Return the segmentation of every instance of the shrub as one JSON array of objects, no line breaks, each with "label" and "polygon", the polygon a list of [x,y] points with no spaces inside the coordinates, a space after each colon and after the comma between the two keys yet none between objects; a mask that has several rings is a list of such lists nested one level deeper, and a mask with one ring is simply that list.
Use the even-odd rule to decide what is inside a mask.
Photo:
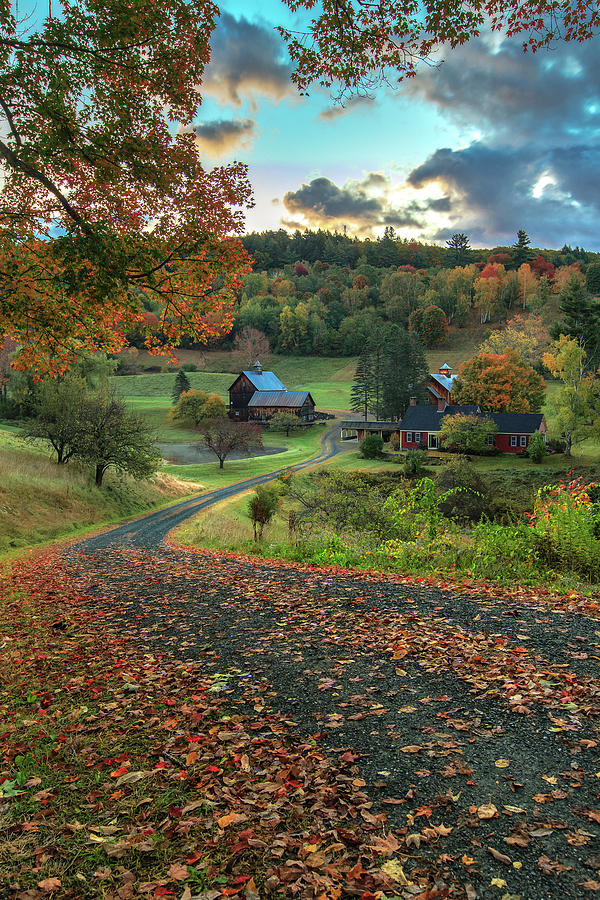
[{"label": "shrub", "polygon": [[368,434],[360,441],[360,450],[363,458],[368,459],[374,459],[379,457],[382,452],[384,443],[382,437],[377,434]]},{"label": "shrub", "polygon": [[184,363],[186,364],[182,364],[180,368],[185,372],[194,372],[198,371],[198,365],[194,363]]},{"label": "shrub", "polygon": [[546,445],[546,451],[551,454],[558,453],[564,453],[566,446],[565,441],[561,439],[557,438],[552,438],[547,440]]},{"label": "shrub", "polygon": [[537,431],[531,438],[529,443],[528,452],[529,457],[533,462],[538,464],[542,462],[546,455],[546,445],[543,436]]},{"label": "shrub", "polygon": [[254,534],[254,541],[259,542],[262,538],[264,527],[271,522],[280,501],[280,493],[278,485],[268,484],[259,486],[256,491],[249,500],[248,507],[248,514],[252,522]]},{"label": "shrub", "polygon": [[162,372],[163,369],[164,368],[158,365],[147,365],[143,367],[143,371],[147,373],[158,373]]},{"label": "shrub", "polygon": [[409,477],[419,477],[424,471],[427,457],[425,451],[421,449],[411,449],[406,452],[404,464],[404,474]]},{"label": "shrub", "polygon": [[595,580],[600,579],[600,543],[596,536],[600,522],[600,516],[597,504],[591,498],[595,495],[596,483],[588,484],[580,477],[570,481],[544,487],[537,492],[533,513],[529,517],[536,548],[542,560],[548,565],[561,571],[577,572]]},{"label": "shrub", "polygon": [[486,489],[483,481],[470,462],[462,457],[450,461],[436,477],[436,488],[439,493],[446,494],[446,498],[440,502],[440,509],[445,517],[465,521],[479,521],[484,512],[486,505]]},{"label": "shrub", "polygon": [[390,446],[393,451],[397,452],[401,450],[401,435],[397,432],[393,432],[390,438]]}]

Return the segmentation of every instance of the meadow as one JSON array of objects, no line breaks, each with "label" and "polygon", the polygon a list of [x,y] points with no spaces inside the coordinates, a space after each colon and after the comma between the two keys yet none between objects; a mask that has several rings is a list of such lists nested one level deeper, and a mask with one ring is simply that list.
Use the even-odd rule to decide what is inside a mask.
[{"label": "meadow", "polygon": [[142,512],[168,504],[199,491],[202,486],[180,481],[168,473],[161,473],[154,480],[142,482],[110,472],[106,475],[106,485],[101,489],[96,487],[87,470],[73,462],[59,467],[51,458],[48,449],[41,445],[27,446],[16,434],[2,429],[0,435],[0,553],[76,534],[93,526],[108,524]]}]

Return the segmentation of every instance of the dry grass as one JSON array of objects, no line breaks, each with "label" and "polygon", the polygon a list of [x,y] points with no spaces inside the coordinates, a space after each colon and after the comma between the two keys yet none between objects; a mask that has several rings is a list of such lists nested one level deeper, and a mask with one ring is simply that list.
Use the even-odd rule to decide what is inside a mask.
[{"label": "dry grass", "polygon": [[138,482],[131,478],[108,472],[103,488],[97,488],[91,480],[89,471],[73,462],[60,466],[48,458],[48,454],[29,447],[13,435],[2,434],[0,438],[0,552],[34,544],[71,534],[86,527],[123,518],[203,490],[203,486],[195,483],[183,482],[172,475],[160,474],[152,481]]}]

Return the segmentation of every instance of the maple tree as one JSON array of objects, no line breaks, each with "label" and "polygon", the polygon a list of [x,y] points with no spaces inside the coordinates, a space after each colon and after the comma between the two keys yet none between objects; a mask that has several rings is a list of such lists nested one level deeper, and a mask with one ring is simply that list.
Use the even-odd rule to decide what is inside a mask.
[{"label": "maple tree", "polygon": [[464,453],[484,454],[489,451],[488,437],[493,437],[498,431],[497,427],[491,419],[482,419],[475,415],[458,413],[454,415],[445,416],[441,424],[439,432],[440,438],[448,449],[454,449]]},{"label": "maple tree", "polygon": [[169,419],[196,427],[200,422],[226,415],[226,403],[217,393],[209,394],[205,391],[196,389],[183,390],[169,414]]},{"label": "maple tree", "polygon": [[233,421],[225,417],[220,417],[199,423],[198,429],[203,439],[204,446],[215,454],[219,461],[219,468],[223,469],[225,459],[235,451],[247,453],[254,448],[262,449],[263,445],[261,429],[256,425],[251,423]]},{"label": "maple tree", "polygon": [[522,359],[530,363],[541,357],[541,348],[547,345],[549,338],[547,330],[543,326],[541,318],[537,316],[525,317],[521,315],[515,315],[502,330],[494,330],[479,347],[479,353],[486,353],[501,354],[508,349],[514,349]]},{"label": "maple tree", "polygon": [[[241,274],[248,268],[248,257],[235,235],[242,230],[243,210],[252,196],[243,164],[219,166],[208,172],[201,163],[190,126],[199,102],[197,88],[209,57],[209,40],[219,8],[205,0],[171,0],[162,4],[139,0],[131,4],[63,0],[59,14],[42,19],[15,12],[8,0],[0,3],[0,48],[3,69],[0,104],[6,134],[0,141],[0,156],[5,174],[0,211],[0,331],[20,344],[17,366],[57,372],[72,364],[80,348],[119,351],[129,330],[142,333],[150,350],[172,345],[185,333],[200,341],[229,332],[233,321],[232,305]],[[153,332],[145,316],[150,305],[158,310],[159,334]]]},{"label": "maple tree", "polygon": [[495,412],[513,412],[517,413],[536,412],[540,410],[544,399],[544,380],[530,365],[523,361],[514,349],[506,349],[502,354],[482,353],[459,366],[458,377],[453,393],[456,404],[474,404],[480,407],[482,411]]},{"label": "maple tree", "polygon": [[293,12],[310,10],[314,17],[303,27],[279,29],[287,43],[296,68],[292,78],[303,93],[315,81],[327,87],[339,83],[341,92],[372,89],[376,84],[389,79],[392,72],[397,79],[414,76],[420,62],[431,59],[444,45],[455,48],[488,29],[511,35],[523,34],[523,49],[534,51],[558,41],[583,41],[592,37],[600,25],[600,11],[595,3],[585,2],[558,6],[546,0],[536,4],[486,0],[380,0],[376,3],[364,0],[315,0],[283,0]]}]

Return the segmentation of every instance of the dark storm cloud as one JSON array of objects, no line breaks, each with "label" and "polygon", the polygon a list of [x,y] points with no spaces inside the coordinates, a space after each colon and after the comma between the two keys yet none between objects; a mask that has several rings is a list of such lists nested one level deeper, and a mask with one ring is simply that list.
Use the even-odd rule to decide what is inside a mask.
[{"label": "dark storm cloud", "polygon": [[448,53],[440,68],[422,68],[415,79],[406,85],[405,92],[436,105],[441,112],[458,120],[460,124],[476,128],[492,140],[515,143],[551,141],[553,145],[581,140],[582,135],[595,138],[600,132],[600,58],[595,40],[580,44],[560,44],[554,49],[535,53],[523,53],[520,39],[504,40],[497,49],[486,39],[477,39]]},{"label": "dark storm cloud", "polygon": [[[385,178],[378,173],[372,173],[359,183],[352,183],[341,188],[327,178],[321,177],[314,179],[308,184],[303,184],[297,191],[288,191],[284,197],[284,205],[290,214],[303,216],[311,226],[331,227],[342,224],[352,224],[362,231],[369,231],[374,227],[388,224],[397,227],[407,226],[422,227],[422,222],[417,219],[413,209],[394,209],[385,197],[389,185]],[[364,186],[376,186],[384,189],[383,196],[369,196]]]},{"label": "dark storm cloud", "polygon": [[[449,53],[441,68],[424,68],[405,89],[408,94],[436,106],[440,113],[479,135],[470,146],[460,149],[439,148],[408,176],[408,185],[425,190],[434,184],[444,190],[449,200],[449,225],[430,236],[441,241],[454,231],[466,231],[474,244],[491,245],[513,241],[517,228],[525,228],[539,246],[560,246],[566,242],[594,249],[599,246],[600,190],[597,174],[600,161],[600,60],[594,40],[583,44],[558,44],[555,50],[524,54],[518,38],[498,43],[483,37]],[[443,213],[443,205],[429,207]]]},{"label": "dark storm cloud", "polygon": [[205,71],[201,91],[216,97],[220,100],[240,106],[245,97],[257,95],[266,95],[278,100],[295,94],[290,78],[291,68],[285,57],[284,46],[277,32],[272,27],[252,22],[244,18],[237,19],[227,13],[222,13],[212,39],[211,60]]},{"label": "dark storm cloud", "polygon": [[194,132],[199,150],[215,157],[229,153],[242,146],[246,146],[256,133],[256,123],[250,119],[241,119],[237,120],[217,120],[194,126]]},{"label": "dark storm cloud", "polygon": [[[446,190],[452,201],[452,225],[435,233],[434,238],[440,241],[456,230],[466,231],[473,242],[488,246],[512,241],[518,228],[524,228],[539,246],[559,246],[565,243],[586,243],[590,249],[598,245],[598,220],[600,216],[600,188],[593,182],[600,163],[600,149],[583,146],[569,148],[491,147],[481,143],[475,143],[463,150],[439,149],[424,163],[409,174],[408,183],[415,188],[426,188],[434,184]],[[536,192],[536,187],[542,178],[550,181]]]}]

